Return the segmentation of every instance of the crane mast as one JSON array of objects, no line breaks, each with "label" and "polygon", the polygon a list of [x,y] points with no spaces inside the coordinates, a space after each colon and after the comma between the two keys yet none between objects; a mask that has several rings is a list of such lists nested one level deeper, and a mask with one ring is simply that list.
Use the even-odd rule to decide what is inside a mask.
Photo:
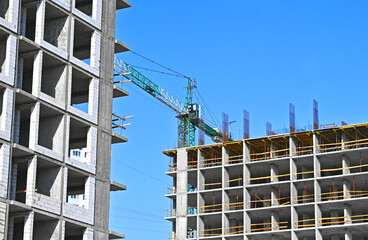
[{"label": "crane mast", "polygon": [[[114,67],[114,77],[121,76],[127,79],[152,96],[177,113],[177,118],[179,119],[178,130],[178,147],[187,147],[195,145],[195,132],[196,128],[200,129],[215,142],[221,142],[223,138],[223,133],[218,129],[212,128],[209,124],[205,123],[201,117],[201,105],[193,103],[193,89],[196,88],[195,81],[188,77],[186,77],[187,81],[186,93],[184,103],[178,100],[155,83],[131,66],[115,56]],[[116,82],[122,82],[121,80]]]}]

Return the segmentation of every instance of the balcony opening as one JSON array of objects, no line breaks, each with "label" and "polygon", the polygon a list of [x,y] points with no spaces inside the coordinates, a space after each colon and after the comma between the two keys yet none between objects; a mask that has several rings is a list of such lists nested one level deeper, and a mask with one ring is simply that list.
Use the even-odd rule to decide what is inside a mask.
[{"label": "balcony opening", "polygon": [[226,190],[225,193],[225,210],[227,211],[240,210],[244,208],[244,204],[243,189],[233,189],[231,190]]},{"label": "balcony opening", "polygon": [[218,189],[222,187],[222,169],[220,168],[213,168],[211,169],[201,170],[200,174],[201,180],[200,178],[201,187],[200,185],[200,190],[205,190]]},{"label": "balcony opening", "polygon": [[85,208],[88,208],[87,204],[85,187],[88,177],[78,172],[68,169],[67,190],[67,202],[74,205]]},{"label": "balcony opening", "polygon": [[10,7],[10,0],[0,0],[0,17],[4,19],[7,19],[7,15],[9,11]]},{"label": "balcony opening", "polygon": [[68,19],[68,15],[65,13],[59,10],[55,7],[48,3],[46,3],[45,18],[44,36],[44,40],[54,46],[67,53],[68,41],[69,28]]},{"label": "balcony opening", "polygon": [[37,163],[37,168],[36,185],[37,193],[39,193],[50,197],[56,199],[60,199],[61,183],[61,174],[60,176],[61,167],[46,160],[41,159],[43,158],[38,158]]},{"label": "balcony opening", "polygon": [[21,35],[33,41],[35,41],[36,21],[36,16],[37,6],[38,2],[31,2],[33,3],[22,1],[22,3],[21,10],[22,8],[21,17],[21,23],[20,21],[21,27]]},{"label": "balcony opening", "polygon": [[87,164],[90,162],[89,159],[89,152],[87,146],[88,131],[90,130],[90,126],[83,123],[73,118],[70,118],[69,140],[69,149],[68,153],[70,158]]},{"label": "balcony opening", "polygon": [[75,8],[82,12],[88,16],[92,17],[93,4],[93,0],[76,0],[75,3]]},{"label": "balcony opening", "polygon": [[81,240],[85,239],[83,237],[84,233],[86,230],[86,228],[72,223],[66,222],[65,223],[65,240]]},{"label": "balcony opening", "polygon": [[[24,235],[24,227],[25,221],[24,216],[19,216],[21,217],[14,217],[13,234],[13,239],[22,240]],[[10,224],[9,227],[11,227]]]},{"label": "balcony opening", "polygon": [[[15,200],[22,203],[25,203],[26,197],[27,176],[28,163],[29,162],[20,162],[16,164],[16,171],[14,171],[14,166],[13,164],[12,179],[12,190],[15,185]],[[14,185],[14,180],[16,180],[16,182]]]},{"label": "balcony opening", "polygon": [[243,167],[241,166],[232,166],[230,167],[226,167],[225,170],[225,181],[226,179],[225,186],[228,187],[234,187],[243,186]]},{"label": "balcony opening", "polygon": [[213,146],[210,148],[204,148],[200,150],[201,162],[201,167],[212,167],[222,165],[222,146],[220,145],[216,145],[218,146]]},{"label": "balcony opening", "polygon": [[197,185],[197,172],[195,171],[189,171],[188,174],[188,190],[186,191],[191,192],[196,192],[198,190]]},{"label": "balcony opening", "polygon": [[0,33],[0,73],[4,75],[5,75],[6,69],[6,65],[7,49],[7,45],[8,35],[4,34],[3,35],[1,31]]},{"label": "balcony opening", "polygon": [[215,214],[217,215],[212,215],[204,216],[200,217],[199,222],[199,229],[200,227],[199,237],[217,236],[221,236],[222,234],[222,215],[220,214]]},{"label": "balcony opening", "polygon": [[243,212],[234,212],[232,213],[227,213],[225,216],[225,235],[229,235],[242,234],[244,233],[244,227]]},{"label": "balcony opening", "polygon": [[34,218],[33,235],[33,239],[56,239],[60,237],[59,229],[59,220],[55,219],[51,217],[35,213]]},{"label": "balcony opening", "polygon": [[243,161],[243,142],[241,141],[237,141],[239,142],[233,142],[225,144],[225,148],[228,155],[226,162],[226,164],[233,164],[242,163]]},{"label": "balcony opening", "polygon": [[[16,103],[15,107],[14,133],[13,131],[14,137],[14,142],[28,148],[29,146],[30,123],[30,118],[32,105],[17,105]],[[16,96],[16,102],[21,100],[21,97],[18,93]]]},{"label": "balcony opening", "polygon": [[90,102],[90,95],[92,88],[93,90],[92,82],[92,78],[86,74],[74,68],[73,67],[72,74],[72,79],[71,100],[71,105],[76,108],[84,112],[91,114],[89,110]]},{"label": "balcony opening", "polygon": [[94,32],[94,31],[86,25],[82,23],[77,20],[75,20],[74,33],[73,54],[73,56],[84,62],[89,65],[91,64],[91,58],[92,36]]},{"label": "balcony opening", "polygon": [[48,95],[53,98],[60,102],[65,102],[65,97],[66,73],[66,64],[49,55],[44,53],[43,57],[42,66],[41,92]]},{"label": "balcony opening", "polygon": [[41,104],[40,111],[39,125],[38,140],[38,145],[59,153],[63,153],[63,131],[64,127],[63,120],[63,115],[59,112],[45,106]]},{"label": "balcony opening", "polygon": [[222,194],[221,190],[217,190],[219,191],[213,191],[205,193],[201,193],[200,196],[199,201],[200,207],[199,211],[200,213],[204,213],[221,212],[222,210]]}]

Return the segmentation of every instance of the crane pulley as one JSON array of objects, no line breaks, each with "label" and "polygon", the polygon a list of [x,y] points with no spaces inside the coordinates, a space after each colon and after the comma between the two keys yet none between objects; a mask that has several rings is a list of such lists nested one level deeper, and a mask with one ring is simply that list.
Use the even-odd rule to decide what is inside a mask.
[{"label": "crane pulley", "polygon": [[196,81],[193,81],[190,77],[185,77],[187,81],[186,93],[184,103],[183,103],[138,71],[131,66],[115,56],[114,65],[114,77],[121,76],[127,79],[152,96],[164,104],[175,112],[179,120],[178,133],[178,147],[187,147],[195,145],[195,132],[196,128],[200,129],[215,142],[221,142],[223,139],[223,133],[218,129],[213,128],[201,118],[201,105],[192,102],[193,89],[196,88]]}]

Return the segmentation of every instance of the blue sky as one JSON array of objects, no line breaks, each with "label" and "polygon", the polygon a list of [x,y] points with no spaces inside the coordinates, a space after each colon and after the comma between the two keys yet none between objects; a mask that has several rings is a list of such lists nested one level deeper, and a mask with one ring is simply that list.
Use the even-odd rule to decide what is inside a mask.
[{"label": "blue sky", "polygon": [[[242,130],[242,109],[250,111],[250,137],[264,136],[266,121],[272,123],[273,129],[280,129],[288,126],[288,103],[294,103],[297,125],[302,126],[312,123],[312,102],[315,98],[319,103],[319,118],[321,124],[346,122],[350,124],[366,122],[368,115],[365,87],[368,74],[368,30],[366,26],[368,1],[317,0],[303,1],[280,0],[276,1],[220,0],[155,0],[130,1],[133,8],[118,11],[116,38],[130,46],[132,50],[197,80],[199,91],[220,122],[222,112],[228,113],[231,120],[237,120],[232,126],[234,138],[240,138]],[[113,145],[111,178],[128,186],[127,192],[111,193],[110,229],[126,234],[128,240],[152,239],[157,240],[167,239],[171,228],[163,219],[163,212],[171,206],[164,196],[172,180],[164,174],[168,169],[168,160],[161,152],[177,145],[177,119],[172,111],[129,82],[122,87],[130,92],[130,97],[114,100],[114,112],[121,116],[135,115],[129,122],[133,124],[121,133],[129,139],[129,143]],[[141,70],[144,74],[180,100],[184,100],[186,81],[181,78],[172,77]],[[123,53],[118,56],[129,64],[160,70],[165,70],[131,53]]]}]

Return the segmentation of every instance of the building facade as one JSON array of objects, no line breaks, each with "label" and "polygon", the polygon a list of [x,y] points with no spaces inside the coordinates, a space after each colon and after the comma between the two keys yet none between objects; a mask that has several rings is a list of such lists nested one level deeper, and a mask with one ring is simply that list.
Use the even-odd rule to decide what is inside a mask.
[{"label": "building facade", "polygon": [[[124,237],[108,230],[109,216],[110,190],[123,190],[125,186],[110,181],[111,143],[125,142],[125,138],[112,132],[112,109],[113,97],[127,96],[127,92],[113,86],[114,53],[129,49],[115,40],[115,26],[116,10],[129,7],[129,3],[124,0],[0,0],[0,189],[0,239],[84,239],[105,239]],[[83,204],[75,204],[72,196],[83,196]],[[74,155],[75,151],[82,151],[84,161]]]},{"label": "building facade", "polygon": [[167,175],[173,178],[173,187],[167,195],[173,203],[166,219],[174,223],[170,239],[253,240],[275,239],[310,240],[314,239],[339,240],[368,240],[368,124],[358,124],[279,135],[215,144],[169,150],[163,153],[171,158]]}]

